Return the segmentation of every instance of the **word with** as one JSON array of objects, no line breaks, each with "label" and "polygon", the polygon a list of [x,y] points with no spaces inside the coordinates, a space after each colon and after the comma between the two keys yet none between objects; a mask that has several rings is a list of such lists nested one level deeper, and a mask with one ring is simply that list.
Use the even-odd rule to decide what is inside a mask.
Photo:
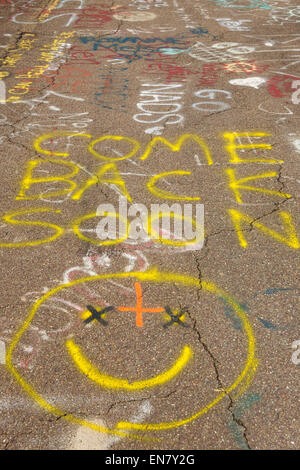
[{"label": "word with", "polygon": [[245,0],[248,2],[247,5],[241,4],[240,3],[241,0],[208,0],[214,2],[219,6],[227,7],[232,8],[237,8],[256,9],[254,8],[265,9],[269,10],[272,8],[263,0]]},{"label": "word with", "polygon": [[222,26],[230,30],[231,31],[248,31],[251,29],[247,26],[242,24],[244,23],[251,22],[251,20],[242,20],[244,19],[237,20],[233,20],[229,18],[216,18],[216,21]]},{"label": "word with", "polygon": [[293,87],[293,83],[295,83],[295,79],[298,78],[291,75],[287,75],[281,74],[283,75],[277,75],[273,77],[269,80],[267,82],[267,89],[271,96],[276,97],[283,97],[288,96],[291,94]]},{"label": "word with", "polygon": [[294,80],[292,83],[292,89],[296,89],[296,90],[292,95],[292,103],[296,105],[299,104],[300,104],[300,81],[298,80]]},{"label": "word with", "polygon": [[[182,89],[182,84],[174,83],[170,84],[166,83],[162,84],[152,83],[145,83],[141,86],[145,88],[140,91],[140,100],[137,104],[138,109],[143,112],[134,115],[133,118],[137,122],[149,124],[158,123],[165,121],[164,125],[172,125],[181,123],[184,119],[183,115],[178,113],[184,105],[177,101],[182,100],[185,91],[178,91]],[[152,129],[148,128],[143,132],[150,133]],[[165,128],[161,127],[157,130],[162,130]]]},{"label": "word with", "polygon": [[291,357],[293,364],[298,365],[300,364],[300,340],[297,340],[292,343],[292,348],[297,350],[295,351],[294,351]]}]

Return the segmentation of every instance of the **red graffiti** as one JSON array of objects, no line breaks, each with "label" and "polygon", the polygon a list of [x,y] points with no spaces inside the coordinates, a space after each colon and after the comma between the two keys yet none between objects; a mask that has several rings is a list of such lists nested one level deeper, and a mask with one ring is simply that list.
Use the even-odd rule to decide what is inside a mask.
[{"label": "red graffiti", "polygon": [[[78,19],[75,21],[74,26],[76,28],[98,28],[104,25],[104,24],[113,20],[113,16],[116,12],[115,10],[108,7],[102,4],[98,5],[91,5],[87,8],[82,9],[78,14]],[[126,6],[118,8],[118,12],[126,10]]]},{"label": "red graffiti", "polygon": [[186,80],[187,76],[200,73],[199,71],[192,71],[186,66],[180,66],[176,64],[172,63],[167,63],[155,62],[147,65],[147,71],[142,73],[147,75],[152,74],[156,74],[159,72],[165,72],[164,82],[168,83],[174,81],[178,82]]},{"label": "red graffiti", "polygon": [[269,67],[269,65],[259,65],[255,64],[255,60],[245,62],[235,61],[228,63],[211,63],[203,64],[202,69],[202,75],[197,84],[199,86],[210,86],[215,84],[219,78],[222,73],[226,73],[230,74],[235,73],[242,73],[247,75],[264,73]]},{"label": "red graffiti", "polygon": [[267,82],[267,89],[271,96],[276,97],[276,98],[281,97],[290,96],[290,95],[293,91],[292,86],[292,82],[298,78],[291,75],[277,75],[273,77]]}]

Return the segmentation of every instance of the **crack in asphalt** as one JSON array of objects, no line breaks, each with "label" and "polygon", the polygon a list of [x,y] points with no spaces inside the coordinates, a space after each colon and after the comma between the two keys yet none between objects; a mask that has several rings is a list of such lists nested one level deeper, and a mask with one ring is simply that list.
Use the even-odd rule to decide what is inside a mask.
[{"label": "crack in asphalt", "polygon": [[234,404],[234,401],[229,393],[227,393],[225,388],[221,380],[218,368],[220,366],[220,362],[217,360],[212,352],[204,341],[200,332],[197,326],[197,321],[192,315],[188,309],[185,310],[190,319],[193,323],[192,327],[197,336],[199,342],[212,361],[213,368],[215,372],[216,378],[218,385],[218,389],[220,392],[224,392],[230,403],[227,408],[232,417],[232,421],[239,426],[243,428],[243,435],[247,446],[250,451],[251,448],[248,441],[247,434],[247,428],[241,419],[237,417],[233,408]]}]

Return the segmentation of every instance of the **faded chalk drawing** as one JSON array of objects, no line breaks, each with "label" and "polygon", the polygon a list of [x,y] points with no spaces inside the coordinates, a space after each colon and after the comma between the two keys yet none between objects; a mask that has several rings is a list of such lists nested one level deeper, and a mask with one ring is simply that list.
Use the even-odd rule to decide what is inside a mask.
[{"label": "faded chalk drawing", "polygon": [[6,349],[5,342],[1,340],[0,341],[0,364],[5,364],[6,362]]},{"label": "faded chalk drawing", "polygon": [[0,103],[5,103],[6,101],[6,86],[4,81],[2,80],[0,80]]}]

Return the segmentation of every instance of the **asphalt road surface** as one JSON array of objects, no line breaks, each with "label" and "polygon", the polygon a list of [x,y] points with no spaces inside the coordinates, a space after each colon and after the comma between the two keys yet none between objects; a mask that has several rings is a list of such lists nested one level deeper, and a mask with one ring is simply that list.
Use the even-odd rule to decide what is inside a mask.
[{"label": "asphalt road surface", "polygon": [[300,240],[298,199],[300,192],[300,8],[298,0],[117,0],[113,1],[65,0],[0,0],[0,86],[1,214],[0,437],[0,449],[295,449],[300,447],[299,413],[300,332],[299,315],[299,256]]}]

